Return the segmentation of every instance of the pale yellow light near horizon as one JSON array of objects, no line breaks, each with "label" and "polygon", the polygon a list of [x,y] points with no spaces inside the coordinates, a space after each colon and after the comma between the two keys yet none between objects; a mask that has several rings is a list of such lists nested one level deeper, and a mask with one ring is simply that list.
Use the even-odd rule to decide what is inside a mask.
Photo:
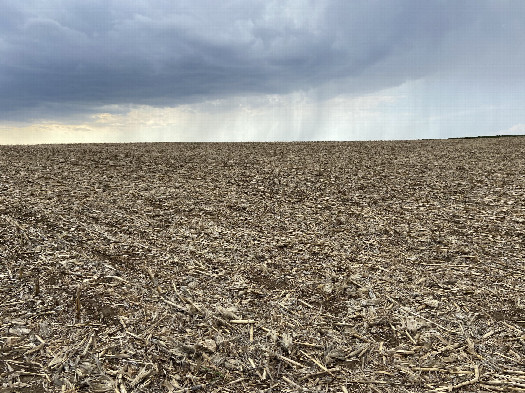
[{"label": "pale yellow light near horizon", "polygon": [[246,97],[235,97],[173,107],[155,107],[144,105],[130,107],[126,112],[123,108],[113,107],[116,113],[102,112],[91,115],[88,120],[82,122],[48,121],[36,122],[32,124],[0,125],[0,144],[80,143],[109,142],[199,141],[279,140],[284,134],[288,140],[311,139],[321,131],[331,139],[340,138],[342,134],[348,135],[348,139],[363,139],[362,130],[367,131],[367,124],[376,123],[382,114],[375,109],[379,104],[396,101],[394,96],[385,94],[351,97],[342,95],[318,102],[307,93],[293,93],[285,95],[270,95]]},{"label": "pale yellow light near horizon", "polygon": [[[288,94],[280,94],[229,97],[170,107],[155,107],[147,105],[110,105],[82,120],[74,119],[70,121],[49,120],[37,121],[31,124],[0,123],[0,144],[100,143],[150,142],[251,141],[334,140],[411,139],[424,134],[426,138],[441,138],[455,136],[476,136],[472,134],[455,135],[455,127],[462,124],[461,120],[477,118],[487,108],[459,108],[452,112],[428,114],[423,116],[415,112],[408,94],[411,88],[410,83],[364,96],[339,95],[329,98],[319,98],[318,91],[296,92]],[[525,134],[525,125],[520,123],[503,130],[476,130],[476,135],[491,134]]]}]

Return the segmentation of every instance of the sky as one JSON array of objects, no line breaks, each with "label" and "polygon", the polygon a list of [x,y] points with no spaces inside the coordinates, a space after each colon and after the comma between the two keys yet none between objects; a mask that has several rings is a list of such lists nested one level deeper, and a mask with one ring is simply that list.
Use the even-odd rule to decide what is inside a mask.
[{"label": "sky", "polygon": [[505,134],[525,134],[525,1],[521,0],[201,0],[30,0],[22,1],[0,0],[0,144],[111,142],[374,140],[419,139]]}]

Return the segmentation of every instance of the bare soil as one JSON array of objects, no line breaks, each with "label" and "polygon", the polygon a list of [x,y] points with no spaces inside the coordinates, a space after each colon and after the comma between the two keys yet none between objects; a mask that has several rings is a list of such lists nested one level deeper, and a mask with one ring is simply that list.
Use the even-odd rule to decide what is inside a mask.
[{"label": "bare soil", "polygon": [[151,144],[0,146],[0,392],[302,392],[462,392],[525,391],[525,137],[491,139],[337,143]]}]

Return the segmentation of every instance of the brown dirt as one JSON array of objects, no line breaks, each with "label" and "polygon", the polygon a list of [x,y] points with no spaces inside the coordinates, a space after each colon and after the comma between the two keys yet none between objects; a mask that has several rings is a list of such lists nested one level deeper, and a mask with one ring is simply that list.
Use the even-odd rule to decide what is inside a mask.
[{"label": "brown dirt", "polygon": [[464,140],[331,143],[162,144],[0,146],[0,300],[0,392],[247,392],[364,392],[525,391],[525,137]]}]

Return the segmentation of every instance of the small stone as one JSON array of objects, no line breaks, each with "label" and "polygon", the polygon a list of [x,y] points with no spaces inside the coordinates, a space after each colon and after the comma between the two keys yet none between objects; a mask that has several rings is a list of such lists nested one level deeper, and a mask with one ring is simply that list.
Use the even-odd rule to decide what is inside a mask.
[{"label": "small stone", "polygon": [[374,306],[378,304],[379,304],[380,300],[378,299],[364,299],[362,300],[361,301],[361,305],[364,306]]},{"label": "small stone", "polygon": [[217,346],[216,342],[212,339],[206,339],[198,343],[199,348],[203,351],[205,352],[212,353],[216,352]]},{"label": "small stone", "polygon": [[282,335],[281,342],[281,346],[288,351],[290,351],[289,350],[293,343],[293,338],[291,334],[287,333],[283,333]]},{"label": "small stone", "polygon": [[405,321],[405,325],[406,329],[410,332],[415,332],[421,328],[422,326],[422,324],[418,322],[415,318],[409,317],[407,317]]},{"label": "small stone", "polygon": [[218,311],[219,315],[228,320],[235,319],[239,319],[236,313],[237,311],[237,309],[233,307],[225,308],[221,306],[218,306],[217,309],[217,313]]},{"label": "small stone", "polygon": [[423,303],[428,306],[433,308],[437,308],[439,305],[439,301],[435,299],[431,298],[427,298],[423,300]]},{"label": "small stone", "polygon": [[46,339],[50,337],[52,333],[52,329],[51,325],[48,321],[44,321],[39,324],[39,332],[40,336],[44,339]]},{"label": "small stone", "polygon": [[224,367],[232,371],[238,371],[242,370],[242,365],[243,365],[241,361],[237,359],[233,358],[227,358],[224,363]]},{"label": "small stone", "polygon": [[332,348],[325,356],[324,361],[327,366],[331,366],[332,365],[337,361],[345,361],[348,354],[344,349],[340,348]]},{"label": "small stone", "polygon": [[322,289],[324,293],[329,295],[330,294],[333,292],[334,287],[332,282],[327,282],[322,285]]},{"label": "small stone", "polygon": [[31,332],[31,329],[27,328],[23,326],[14,326],[9,329],[9,333],[14,335],[16,336],[20,336],[28,334]]}]

